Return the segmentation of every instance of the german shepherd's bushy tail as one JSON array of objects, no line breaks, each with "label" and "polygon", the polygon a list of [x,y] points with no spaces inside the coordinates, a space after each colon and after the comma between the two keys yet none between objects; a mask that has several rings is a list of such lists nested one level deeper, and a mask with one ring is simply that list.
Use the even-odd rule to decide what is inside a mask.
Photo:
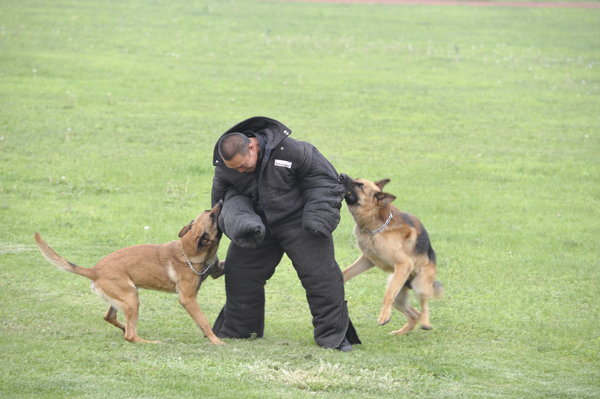
[{"label": "german shepherd's bushy tail", "polygon": [[83,276],[91,280],[95,278],[96,274],[93,268],[84,268],[77,265],[68,261],[56,253],[42,238],[37,231],[35,234],[35,239],[38,247],[43,256],[51,263],[60,269],[76,274]]}]

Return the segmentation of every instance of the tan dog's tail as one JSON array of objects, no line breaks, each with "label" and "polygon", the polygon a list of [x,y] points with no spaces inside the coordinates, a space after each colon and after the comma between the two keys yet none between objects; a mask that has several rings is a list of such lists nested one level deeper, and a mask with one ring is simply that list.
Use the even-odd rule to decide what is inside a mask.
[{"label": "tan dog's tail", "polygon": [[437,299],[441,299],[444,294],[444,288],[441,282],[437,281],[435,281],[433,285],[434,291],[434,297]]},{"label": "tan dog's tail", "polygon": [[93,269],[83,268],[76,265],[68,261],[56,253],[42,238],[39,233],[35,232],[35,239],[42,255],[50,262],[59,268],[63,270],[83,276],[89,279],[94,279],[95,273]]}]

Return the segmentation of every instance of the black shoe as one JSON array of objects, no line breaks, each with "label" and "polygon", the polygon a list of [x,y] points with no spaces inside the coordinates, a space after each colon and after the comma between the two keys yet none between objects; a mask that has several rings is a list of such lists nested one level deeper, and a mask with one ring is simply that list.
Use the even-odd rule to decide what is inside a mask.
[{"label": "black shoe", "polygon": [[335,349],[340,351],[343,352],[348,352],[352,351],[353,348],[351,342],[346,338],[345,337],[341,344],[337,347]]}]

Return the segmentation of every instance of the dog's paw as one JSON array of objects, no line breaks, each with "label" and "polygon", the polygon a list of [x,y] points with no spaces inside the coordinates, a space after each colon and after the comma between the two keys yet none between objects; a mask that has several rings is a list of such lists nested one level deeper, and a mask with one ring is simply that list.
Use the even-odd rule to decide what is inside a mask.
[{"label": "dog's paw", "polygon": [[129,341],[135,343],[152,344],[162,344],[162,342],[158,340],[147,340],[137,337]]},{"label": "dog's paw", "polygon": [[220,261],[217,259],[213,264],[211,267],[211,271],[210,276],[214,279],[216,279],[220,277],[225,274],[225,261]]},{"label": "dog's paw", "polygon": [[434,328],[430,325],[421,325],[420,328],[424,330],[428,330],[428,331],[433,329]]},{"label": "dog's paw", "polygon": [[380,315],[378,320],[378,324],[383,326],[384,325],[390,322],[391,318],[391,312],[389,311],[382,311]]},{"label": "dog's paw", "polygon": [[221,339],[217,339],[214,341],[212,341],[212,343],[219,346],[226,345],[226,343],[225,342],[220,340]]},{"label": "dog's paw", "polygon": [[410,321],[404,325],[401,329],[394,331],[393,331],[388,334],[393,335],[405,335],[409,333],[414,328],[416,323]]}]

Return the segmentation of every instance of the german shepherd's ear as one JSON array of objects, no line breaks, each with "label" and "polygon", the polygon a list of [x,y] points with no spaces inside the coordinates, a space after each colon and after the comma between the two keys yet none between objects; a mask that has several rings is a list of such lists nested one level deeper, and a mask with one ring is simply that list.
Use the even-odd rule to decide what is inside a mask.
[{"label": "german shepherd's ear", "polygon": [[374,195],[377,201],[377,205],[380,206],[384,206],[389,204],[394,200],[397,198],[393,195],[388,193],[381,192],[378,192]]},{"label": "german shepherd's ear", "polygon": [[184,236],[191,228],[193,224],[194,220],[191,221],[191,222],[180,230],[178,237],[180,238]]},{"label": "german shepherd's ear", "polygon": [[382,180],[375,182],[375,186],[376,185],[381,189],[379,190],[383,190],[383,188],[386,184],[390,182],[390,179],[382,179]]}]

